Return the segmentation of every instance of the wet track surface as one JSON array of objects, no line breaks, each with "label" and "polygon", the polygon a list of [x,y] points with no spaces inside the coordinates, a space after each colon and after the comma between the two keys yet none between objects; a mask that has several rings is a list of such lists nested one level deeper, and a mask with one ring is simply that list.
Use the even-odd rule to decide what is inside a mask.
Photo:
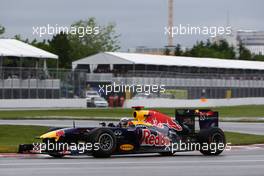
[{"label": "wet track surface", "polygon": [[[231,151],[225,151],[222,155],[215,157],[204,156],[197,152],[178,153],[172,157],[162,157],[157,154],[116,156],[106,159],[96,159],[90,156],[66,157],[62,159],[55,159],[45,155],[28,155],[6,154],[0,154],[0,176],[20,176],[39,175],[37,176],[58,175],[68,176],[77,175],[95,176],[99,175],[116,176],[137,176],[141,175],[148,176],[167,176],[165,175],[187,176],[264,176],[264,146],[262,145],[256,146],[233,147]],[[264,134],[264,123],[244,123],[222,122],[219,124],[224,130],[233,131],[256,134]],[[72,120],[0,120],[0,124],[33,125],[58,126],[72,126]],[[76,120],[76,126],[98,126],[98,121]]]},{"label": "wet track surface", "polygon": [[251,123],[235,122],[220,122],[219,125],[219,127],[224,129],[226,131],[231,131],[243,133],[248,133],[253,134],[264,135],[264,123]]},{"label": "wet track surface", "polygon": [[55,175],[71,176],[72,175],[90,175],[95,176],[99,175],[116,176],[137,176],[141,175],[148,176],[161,176],[172,175],[181,176],[179,175],[188,176],[263,176],[264,170],[264,149],[261,147],[249,147],[247,148],[234,148],[230,151],[225,151],[222,155],[215,157],[202,156],[199,152],[179,153],[172,157],[162,157],[157,154],[151,155],[116,156],[106,159],[97,159],[88,156],[78,157],[68,157],[61,159],[54,159],[48,156],[31,155],[27,156],[22,155],[14,156],[0,156],[0,176],[17,176],[15,175],[23,176],[36,175],[40,176]]}]

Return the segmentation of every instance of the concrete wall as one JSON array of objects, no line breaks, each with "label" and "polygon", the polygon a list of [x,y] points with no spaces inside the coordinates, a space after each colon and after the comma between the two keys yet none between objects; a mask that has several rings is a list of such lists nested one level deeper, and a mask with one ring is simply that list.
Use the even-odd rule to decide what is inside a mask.
[{"label": "concrete wall", "polygon": [[174,99],[151,99],[131,100],[126,100],[124,104],[125,109],[126,108],[130,108],[133,106],[157,107],[208,107],[227,106],[247,105],[263,105],[264,103],[264,98],[234,98],[230,99],[208,99],[205,101],[203,101],[199,99],[190,100]]},{"label": "concrete wall", "polygon": [[[249,105],[264,105],[264,98],[234,98],[232,99],[209,99],[203,102],[199,99],[192,100],[172,99],[152,99],[130,100],[126,100],[123,107],[127,108],[131,108],[133,106],[157,107],[209,107],[226,106]],[[86,108],[86,99],[0,99],[0,109],[21,108]]]},{"label": "concrete wall", "polygon": [[1,99],[0,102],[0,109],[19,108],[86,108],[86,99]]}]

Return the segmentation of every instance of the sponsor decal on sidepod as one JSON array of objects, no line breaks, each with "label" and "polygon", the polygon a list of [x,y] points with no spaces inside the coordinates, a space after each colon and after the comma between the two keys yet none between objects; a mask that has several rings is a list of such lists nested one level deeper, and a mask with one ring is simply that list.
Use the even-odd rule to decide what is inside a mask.
[{"label": "sponsor decal on sidepod", "polygon": [[142,133],[141,145],[150,146],[166,146],[170,145],[170,139],[166,136],[159,132],[157,132],[157,135],[150,133],[152,132],[148,129],[143,129],[142,131],[143,135]]},{"label": "sponsor decal on sidepod", "polygon": [[134,149],[134,146],[130,144],[124,144],[120,146],[120,149],[124,151],[129,151]]}]

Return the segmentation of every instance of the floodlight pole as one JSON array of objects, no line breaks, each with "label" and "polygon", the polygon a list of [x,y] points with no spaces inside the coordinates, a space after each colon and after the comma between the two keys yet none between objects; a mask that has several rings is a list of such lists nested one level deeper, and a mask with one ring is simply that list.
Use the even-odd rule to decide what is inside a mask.
[{"label": "floodlight pole", "polygon": [[[168,26],[170,30],[171,31],[172,31],[173,25],[173,0],[168,0]],[[168,37],[168,46],[173,46],[173,39],[172,34],[169,34]]]}]

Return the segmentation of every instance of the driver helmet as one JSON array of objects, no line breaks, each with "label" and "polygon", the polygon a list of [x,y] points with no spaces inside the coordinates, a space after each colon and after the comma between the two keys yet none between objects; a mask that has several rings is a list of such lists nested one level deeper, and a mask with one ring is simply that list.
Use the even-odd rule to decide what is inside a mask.
[{"label": "driver helmet", "polygon": [[125,127],[128,126],[128,121],[129,123],[130,119],[126,117],[122,118],[121,118],[119,123],[121,127]]}]

